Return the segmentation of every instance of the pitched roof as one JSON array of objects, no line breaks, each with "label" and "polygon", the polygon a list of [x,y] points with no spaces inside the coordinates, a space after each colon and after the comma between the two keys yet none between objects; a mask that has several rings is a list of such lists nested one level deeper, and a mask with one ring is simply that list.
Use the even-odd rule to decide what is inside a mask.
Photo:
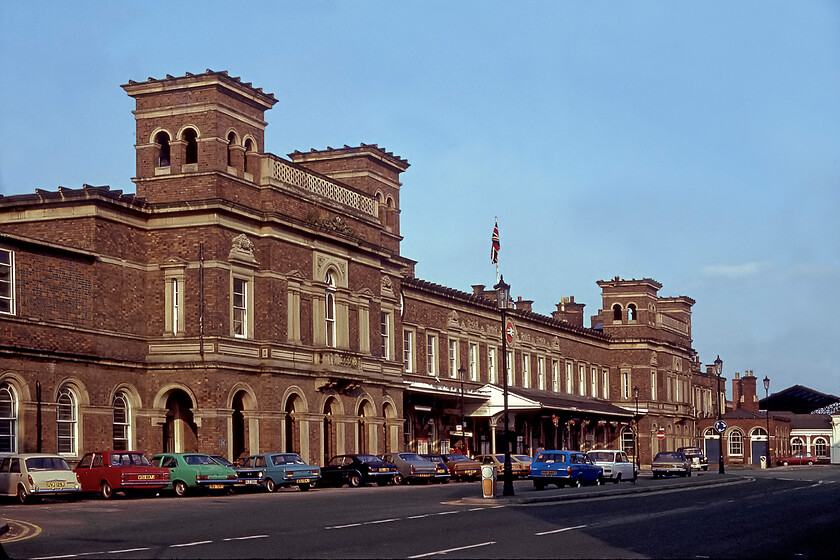
[{"label": "pitched roof", "polygon": [[840,397],[822,393],[800,385],[796,385],[759,400],[759,405],[760,409],[774,411],[786,411],[798,414],[807,414],[835,403],[840,402]]}]

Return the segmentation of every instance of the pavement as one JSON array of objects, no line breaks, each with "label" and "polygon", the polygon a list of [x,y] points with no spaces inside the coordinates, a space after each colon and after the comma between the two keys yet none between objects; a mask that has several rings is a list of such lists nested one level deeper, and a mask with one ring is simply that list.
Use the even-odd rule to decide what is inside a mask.
[{"label": "pavement", "polygon": [[528,487],[524,492],[520,487],[519,493],[513,496],[501,496],[502,481],[497,482],[497,494],[495,498],[485,498],[481,496],[463,498],[456,503],[467,505],[509,505],[543,503],[571,501],[594,498],[602,495],[611,497],[616,496],[640,494],[687,488],[742,483],[748,481],[749,473],[739,469],[737,473],[726,474],[712,473],[696,473],[691,477],[687,478],[677,477],[667,478],[654,484],[647,484],[641,485],[630,482],[612,483],[605,483],[599,486],[584,486],[580,488],[566,488],[546,489],[539,491],[532,487]]}]

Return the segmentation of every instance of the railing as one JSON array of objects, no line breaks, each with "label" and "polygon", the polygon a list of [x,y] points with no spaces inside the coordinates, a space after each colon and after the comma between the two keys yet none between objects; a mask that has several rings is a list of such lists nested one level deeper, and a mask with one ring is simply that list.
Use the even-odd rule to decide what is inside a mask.
[{"label": "railing", "polygon": [[317,195],[360,211],[374,217],[378,217],[378,204],[375,199],[356,192],[291,166],[278,159],[271,159],[269,167],[270,177],[286,185],[300,188]]}]

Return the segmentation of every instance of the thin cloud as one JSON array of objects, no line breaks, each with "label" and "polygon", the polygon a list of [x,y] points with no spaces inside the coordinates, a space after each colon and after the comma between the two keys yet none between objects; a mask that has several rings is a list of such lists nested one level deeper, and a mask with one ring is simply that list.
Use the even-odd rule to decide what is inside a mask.
[{"label": "thin cloud", "polygon": [[766,263],[756,262],[751,262],[733,265],[710,265],[703,267],[702,272],[704,276],[715,278],[740,279],[758,274],[762,270],[766,268]]}]

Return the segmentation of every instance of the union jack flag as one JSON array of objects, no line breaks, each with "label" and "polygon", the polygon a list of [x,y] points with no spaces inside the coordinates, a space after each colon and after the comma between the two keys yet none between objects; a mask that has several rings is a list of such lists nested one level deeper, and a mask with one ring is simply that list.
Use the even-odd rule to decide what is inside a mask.
[{"label": "union jack flag", "polygon": [[498,264],[498,253],[500,249],[500,242],[497,219],[492,233],[491,264]]}]

